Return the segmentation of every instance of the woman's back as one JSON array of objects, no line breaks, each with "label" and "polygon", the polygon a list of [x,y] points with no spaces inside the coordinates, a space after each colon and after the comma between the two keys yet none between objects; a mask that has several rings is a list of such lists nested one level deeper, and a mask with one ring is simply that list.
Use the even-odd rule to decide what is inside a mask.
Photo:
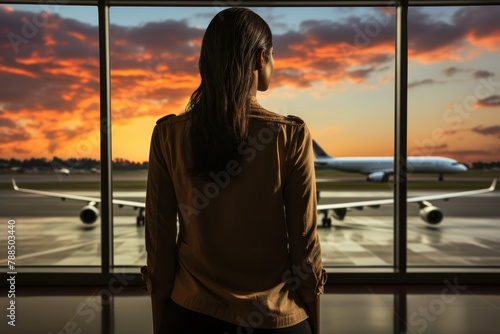
[{"label": "woman's back", "polygon": [[310,331],[306,318],[310,316],[317,328],[318,297],[322,290],[326,276],[321,265],[321,254],[316,228],[316,197],[312,140],[304,122],[296,117],[285,117],[265,110],[257,103],[256,92],[267,90],[274,68],[272,37],[269,27],[258,15],[245,8],[231,8],[223,11],[211,20],[203,38],[199,64],[201,84],[193,93],[184,114],[162,118],[155,127],[151,141],[146,201],[146,237],[148,290],[152,293],[154,327],[157,333],[161,320],[166,332],[185,333],[197,332],[206,325],[218,330],[232,326],[260,328],[291,328],[293,333],[306,333]]},{"label": "woman's back", "polygon": [[[190,150],[186,134],[189,130],[190,120],[187,114],[168,119],[157,126],[159,134],[157,140],[163,144],[167,171],[171,176],[172,184],[179,207],[178,264],[171,296],[176,303],[189,309],[221,318],[229,322],[252,321],[246,318],[256,307],[256,303],[266,310],[267,316],[263,318],[262,327],[282,327],[294,324],[307,318],[296,290],[300,289],[293,279],[291,257],[289,253],[287,220],[285,214],[285,193],[300,190],[290,188],[289,179],[295,167],[293,157],[298,151],[306,150],[310,144],[308,132],[302,121],[296,118],[287,118],[267,111],[253,103],[250,121],[249,140],[241,147],[242,161],[228,161],[225,170],[210,173],[209,178],[187,177],[185,171],[190,162]],[[295,206],[315,206],[315,201],[302,193]],[[316,212],[311,208],[311,216],[306,218],[311,226],[315,226]],[[146,207],[154,206],[157,199],[148,197]],[[304,245],[291,242],[292,251]],[[310,273],[310,280],[315,280],[315,276]],[[315,194],[314,189],[310,189],[311,195]],[[298,217],[302,222],[304,217]]]}]

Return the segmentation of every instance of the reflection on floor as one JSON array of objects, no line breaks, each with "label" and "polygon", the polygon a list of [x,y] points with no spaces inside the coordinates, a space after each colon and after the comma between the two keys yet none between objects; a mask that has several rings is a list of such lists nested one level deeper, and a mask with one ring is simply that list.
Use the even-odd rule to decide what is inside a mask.
[{"label": "reflection on floor", "polygon": [[[449,281],[440,286],[342,286],[328,287],[321,301],[321,321],[323,334],[357,334],[361,333],[378,334],[393,334],[414,333],[437,334],[449,333],[456,334],[498,334],[500,326],[500,286],[462,286]],[[84,287],[54,287],[50,288],[18,287],[16,295],[16,327],[8,326],[6,316],[0,326],[0,333],[49,334],[63,333],[126,334],[151,333],[151,313],[149,299],[146,292],[137,286],[119,287]],[[1,295],[0,303],[5,306],[7,301],[7,295]]]}]

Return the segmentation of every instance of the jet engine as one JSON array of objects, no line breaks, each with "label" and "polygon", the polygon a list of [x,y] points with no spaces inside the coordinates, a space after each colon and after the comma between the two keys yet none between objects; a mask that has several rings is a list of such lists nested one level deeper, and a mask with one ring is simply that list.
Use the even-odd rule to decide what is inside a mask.
[{"label": "jet engine", "polygon": [[426,205],[421,207],[420,211],[420,215],[421,219],[428,223],[432,225],[436,225],[440,223],[441,222],[443,218],[443,214],[440,209],[432,205]]},{"label": "jet engine", "polygon": [[375,172],[367,175],[367,179],[368,181],[381,182],[387,182],[389,178],[389,176],[384,172]]},{"label": "jet engine", "polygon": [[99,211],[97,207],[96,208],[95,203],[89,203],[89,204],[83,207],[80,212],[80,218],[83,223],[86,224],[90,225],[94,223],[97,219],[99,215]]}]

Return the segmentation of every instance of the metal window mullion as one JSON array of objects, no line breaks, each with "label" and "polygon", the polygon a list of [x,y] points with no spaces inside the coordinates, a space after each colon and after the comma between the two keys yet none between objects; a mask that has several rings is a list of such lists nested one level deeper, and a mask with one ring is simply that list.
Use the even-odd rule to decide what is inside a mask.
[{"label": "metal window mullion", "polygon": [[407,18],[408,10],[408,0],[402,0],[397,2],[396,13],[396,59],[395,102],[395,140],[394,163],[394,262],[395,272],[401,274],[406,273],[407,265],[407,93],[408,71],[408,49],[407,32],[408,22]]},{"label": "metal window mullion", "polygon": [[109,6],[105,0],[101,0],[98,4],[99,34],[99,52],[100,74],[100,142],[101,194],[101,269],[102,273],[109,273],[113,265],[113,216],[112,193],[112,176],[111,133],[111,110],[109,44],[110,36],[109,32],[110,28],[109,19]]}]

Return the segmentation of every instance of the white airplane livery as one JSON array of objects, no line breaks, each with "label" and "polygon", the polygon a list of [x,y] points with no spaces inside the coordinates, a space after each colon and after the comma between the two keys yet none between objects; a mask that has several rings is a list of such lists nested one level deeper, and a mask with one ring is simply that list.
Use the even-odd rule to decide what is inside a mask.
[{"label": "white airplane livery", "polygon": [[[406,198],[408,203],[416,203],[420,209],[420,216],[422,220],[431,225],[439,224],[443,218],[443,212],[438,208],[428,201],[435,200],[446,200],[452,198],[470,196],[494,191],[496,186],[496,180],[495,178],[489,188],[443,194],[436,194],[432,195]],[[322,222],[323,226],[331,227],[332,217],[337,220],[343,220],[349,210],[356,209],[360,210],[366,207],[373,208],[377,208],[383,205],[391,205],[395,202],[393,198],[382,199],[335,204],[321,204],[317,206],[317,212],[323,215]],[[96,222],[99,216],[99,211],[98,207],[101,200],[98,198],[37,190],[18,187],[14,179],[12,179],[13,188],[16,191],[38,195],[59,198],[63,200],[69,199],[88,203],[80,210],[80,220],[85,224],[92,224]],[[144,215],[145,203],[141,202],[113,199],[113,204],[123,207],[131,207],[138,211],[137,220],[137,225],[144,225]]]},{"label": "white airplane livery", "polygon": [[[333,169],[341,171],[365,174],[368,181],[383,182],[387,182],[390,176],[394,174],[394,157],[344,157],[336,158],[329,155],[322,149],[316,141],[313,141],[313,148],[315,156],[315,167],[317,170],[324,169]],[[439,175],[439,180],[443,181],[443,174],[465,172],[469,169],[465,165],[460,163],[453,159],[444,157],[432,156],[410,156],[407,160],[407,167],[408,173],[434,173]]]}]

